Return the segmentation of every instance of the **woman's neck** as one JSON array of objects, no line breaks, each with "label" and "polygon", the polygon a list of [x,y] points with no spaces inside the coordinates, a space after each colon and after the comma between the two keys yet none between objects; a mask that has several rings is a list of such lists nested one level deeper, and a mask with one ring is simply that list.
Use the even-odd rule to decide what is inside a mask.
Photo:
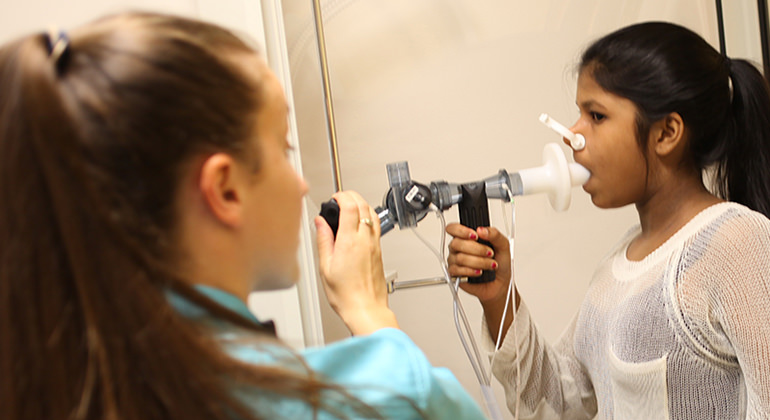
[{"label": "woman's neck", "polygon": [[699,178],[691,177],[687,179],[672,180],[668,182],[662,182],[657,190],[651,193],[648,199],[636,204],[641,226],[641,233],[629,246],[626,257],[631,260],[641,260],[655,250],[679,230],[696,215],[706,208],[723,201],[709,192]]}]

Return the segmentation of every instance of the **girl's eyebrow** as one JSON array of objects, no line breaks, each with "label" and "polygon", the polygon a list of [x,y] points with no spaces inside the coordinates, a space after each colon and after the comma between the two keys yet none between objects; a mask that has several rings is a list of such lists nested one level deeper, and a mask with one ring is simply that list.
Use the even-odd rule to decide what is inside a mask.
[{"label": "girl's eyebrow", "polygon": [[581,108],[589,108],[593,107],[595,108],[599,108],[606,111],[606,107],[605,107],[598,102],[594,101],[596,100],[588,99],[590,100],[583,101],[582,103],[578,104]]}]

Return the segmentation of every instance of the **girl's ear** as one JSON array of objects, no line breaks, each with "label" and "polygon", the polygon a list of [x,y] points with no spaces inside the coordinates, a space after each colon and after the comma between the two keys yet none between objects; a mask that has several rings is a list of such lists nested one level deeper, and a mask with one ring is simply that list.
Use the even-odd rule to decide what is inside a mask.
[{"label": "girl's ear", "polygon": [[238,174],[238,168],[234,159],[225,153],[216,153],[207,158],[202,165],[198,181],[198,185],[204,202],[212,215],[222,223],[231,227],[239,227],[243,219],[243,207],[241,185]]},{"label": "girl's ear", "polygon": [[653,149],[658,156],[663,157],[671,156],[675,151],[684,151],[685,141],[685,126],[681,115],[675,112],[672,112],[654,124],[651,130],[651,136],[653,136]]}]

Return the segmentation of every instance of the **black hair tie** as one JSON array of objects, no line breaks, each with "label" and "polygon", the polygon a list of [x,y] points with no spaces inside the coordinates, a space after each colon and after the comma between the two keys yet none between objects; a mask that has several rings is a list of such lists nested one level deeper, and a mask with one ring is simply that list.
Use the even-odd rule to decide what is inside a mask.
[{"label": "black hair tie", "polygon": [[54,29],[50,29],[47,34],[47,45],[49,58],[52,60],[58,72],[61,72],[66,61],[69,57],[70,49],[70,40],[65,31]]}]

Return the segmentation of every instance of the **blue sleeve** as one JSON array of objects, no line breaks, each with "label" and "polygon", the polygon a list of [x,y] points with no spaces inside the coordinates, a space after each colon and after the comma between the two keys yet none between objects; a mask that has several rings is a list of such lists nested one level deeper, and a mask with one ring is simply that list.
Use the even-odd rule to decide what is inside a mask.
[{"label": "blue sleeve", "polygon": [[308,349],[302,353],[310,367],[331,381],[344,386],[364,402],[379,409],[386,418],[401,419],[482,419],[486,418],[476,403],[467,393],[449,370],[432,366],[423,353],[405,333],[396,329],[386,328],[367,336],[354,337],[319,348]]}]

